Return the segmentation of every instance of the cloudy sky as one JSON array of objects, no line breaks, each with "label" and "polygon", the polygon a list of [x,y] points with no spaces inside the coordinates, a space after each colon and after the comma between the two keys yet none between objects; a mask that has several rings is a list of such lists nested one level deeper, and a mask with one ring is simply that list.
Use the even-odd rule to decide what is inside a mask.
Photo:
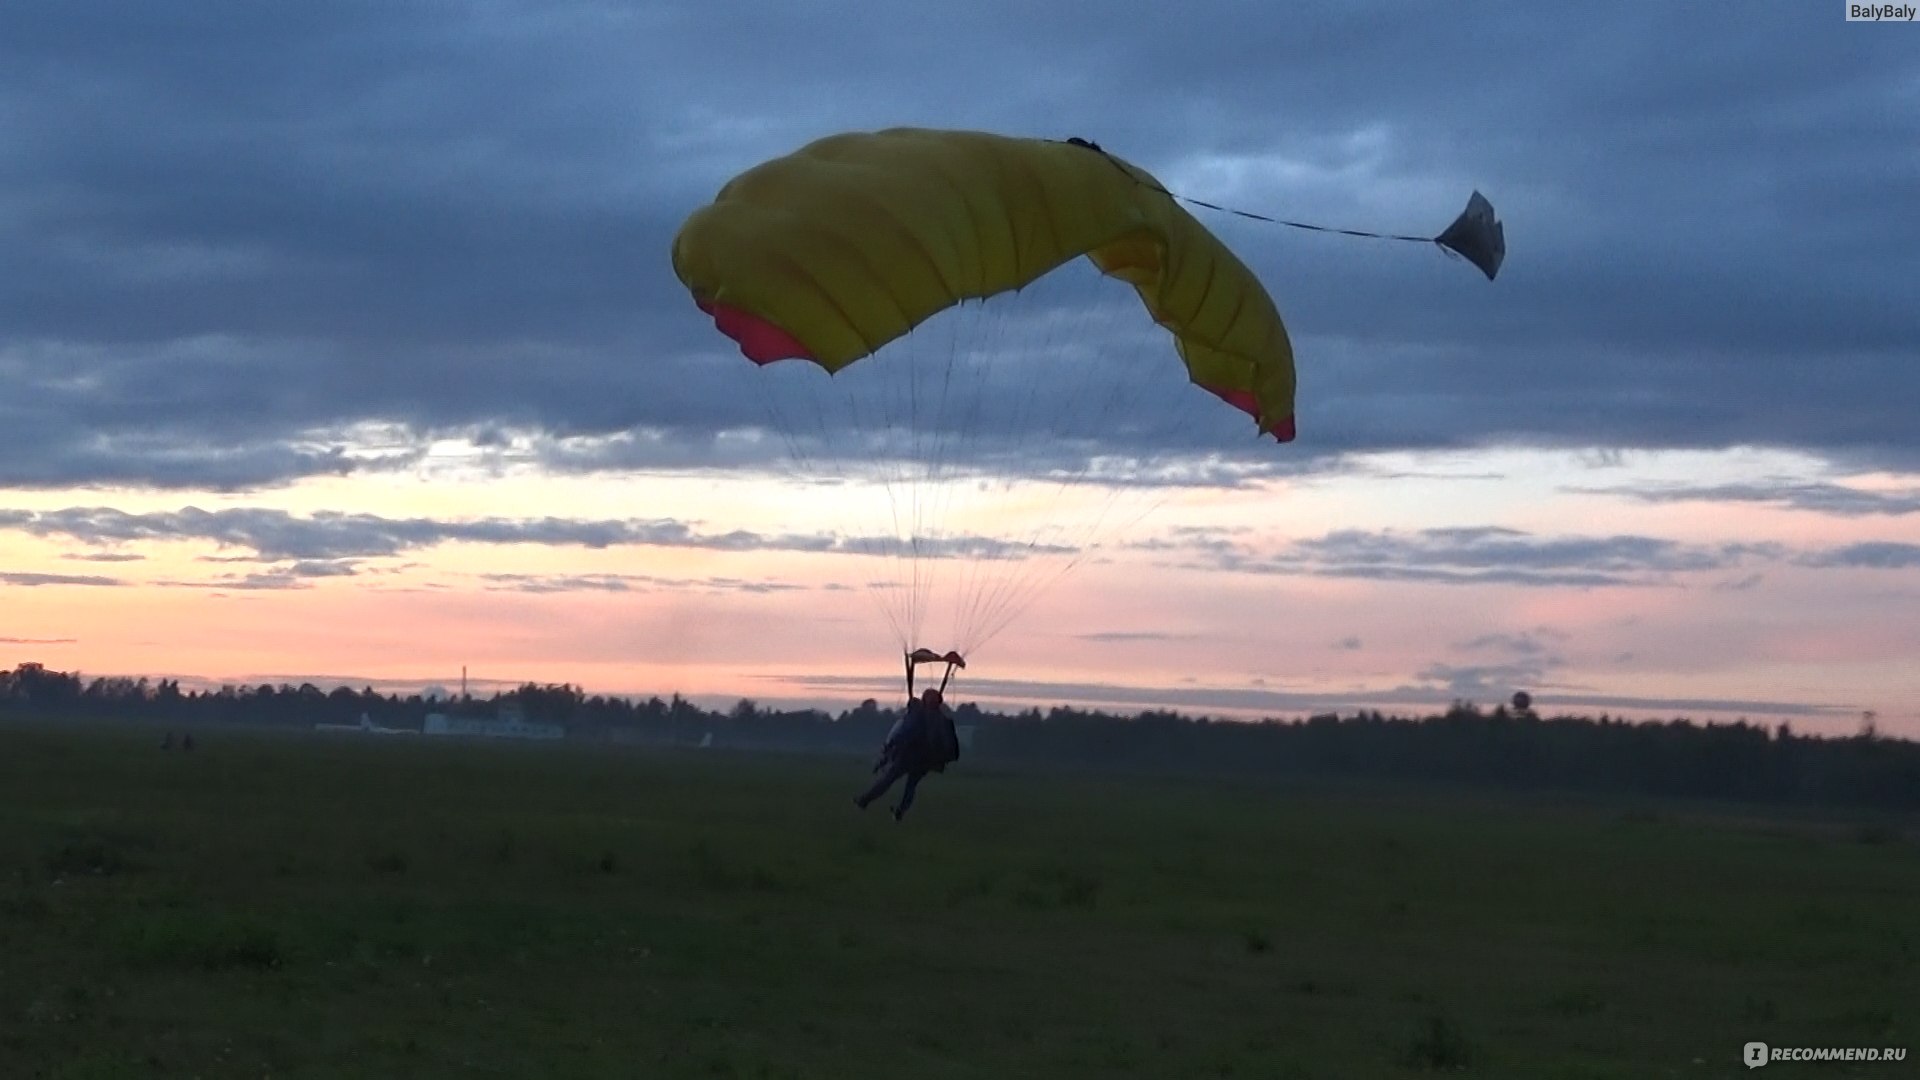
[{"label": "cloudy sky", "polygon": [[[949,614],[992,615],[961,686],[982,698],[1279,714],[1497,701],[1525,688],[1549,711],[1786,719],[1802,729],[1849,731],[1872,709],[1883,729],[1920,733],[1920,40],[1914,27],[1845,22],[1842,4],[1408,4],[748,2],[196,5],[27,1],[0,7],[0,663],[213,680],[347,681],[410,689],[457,679],[571,681],[593,690],[839,703],[896,691],[904,596],[924,596],[920,644],[948,648]],[[973,404],[937,443],[953,483],[917,486],[872,444],[830,446],[871,384],[748,364],[691,304],[668,259],[677,226],[734,173],[832,132],[902,125],[1091,139],[1193,197],[1300,221],[1432,235],[1480,189],[1505,221],[1510,256],[1495,283],[1431,247],[1309,233],[1195,210],[1260,275],[1288,321],[1300,374],[1298,441],[1259,442],[1246,418],[1168,374],[1172,349],[1122,287],[1091,280],[1011,298],[917,332],[899,351],[978,358]],[[918,560],[896,554],[902,506],[927,541]],[[926,590],[869,587],[917,571]]]}]

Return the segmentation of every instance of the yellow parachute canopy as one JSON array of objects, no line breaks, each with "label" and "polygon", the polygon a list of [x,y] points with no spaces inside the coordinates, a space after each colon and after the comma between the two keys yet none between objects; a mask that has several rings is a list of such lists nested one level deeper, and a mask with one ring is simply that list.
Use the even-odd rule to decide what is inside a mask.
[{"label": "yellow parachute canopy", "polygon": [[688,218],[673,243],[674,268],[698,304],[756,362],[806,357],[832,372],[867,356],[945,308],[1021,288],[1080,255],[1135,288],[1151,317],[1171,332],[1192,381],[1254,416],[1261,431],[1286,442],[1294,437],[1295,376],[1291,345],[1273,300],[1251,271],[1144,171],[1089,144],[969,132],[901,128],[830,136],[744,172]]}]

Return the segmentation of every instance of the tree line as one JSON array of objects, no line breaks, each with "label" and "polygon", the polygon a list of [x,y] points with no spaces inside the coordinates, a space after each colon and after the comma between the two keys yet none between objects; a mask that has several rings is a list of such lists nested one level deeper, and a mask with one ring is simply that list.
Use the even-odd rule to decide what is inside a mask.
[{"label": "tree line", "polygon": [[[1376,711],[1295,719],[1224,720],[1163,710],[1126,714],[1061,707],[1001,714],[965,702],[953,710],[956,723],[972,731],[966,757],[979,762],[1247,776],[1358,776],[1392,780],[1455,782],[1490,788],[1608,792],[1920,811],[1920,743],[1877,734],[1869,727],[1850,737],[1805,736],[1782,724],[1631,721],[1606,716],[1538,716],[1531,708],[1483,707],[1459,700],[1443,713],[1414,717],[1388,716]],[[527,684],[489,696],[448,701],[343,687],[325,691],[310,683],[183,690],[177,680],[84,677],[25,664],[0,674],[0,717],[143,719],[175,727],[238,725],[309,727],[318,723],[355,723],[363,716],[382,726],[418,729],[434,711],[489,715],[514,704],[531,720],[560,724],[572,739],[816,752],[870,754],[900,714],[872,699],[840,712],[764,708],[745,698],[727,711],[709,710],[676,695],[639,700],[586,693],[572,684]]]}]

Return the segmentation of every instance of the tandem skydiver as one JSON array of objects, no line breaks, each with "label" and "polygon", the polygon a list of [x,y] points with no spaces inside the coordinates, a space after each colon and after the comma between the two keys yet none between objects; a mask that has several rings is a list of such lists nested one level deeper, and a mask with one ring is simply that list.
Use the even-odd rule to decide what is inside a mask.
[{"label": "tandem skydiver", "polygon": [[942,689],[929,688],[917,699],[911,698],[914,670],[918,663],[947,663],[947,672],[941,683],[943,689],[956,668],[964,668],[965,662],[957,653],[935,654],[922,648],[907,656],[908,703],[900,720],[891,729],[872,768],[879,775],[873,785],[854,800],[862,810],[904,776],[907,780],[899,803],[891,810],[896,821],[901,820],[913,802],[919,784],[929,771],[943,772],[946,766],[959,758],[959,741],[950,715],[944,707]]}]

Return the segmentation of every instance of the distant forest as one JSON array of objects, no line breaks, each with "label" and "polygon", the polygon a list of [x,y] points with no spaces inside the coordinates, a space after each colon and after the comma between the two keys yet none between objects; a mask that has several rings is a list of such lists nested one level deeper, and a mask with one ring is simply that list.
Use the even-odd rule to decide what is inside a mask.
[{"label": "distant forest", "polygon": [[[1907,811],[1920,810],[1920,743],[1878,735],[1869,727],[1850,737],[1802,736],[1783,724],[1626,721],[1609,717],[1537,716],[1534,711],[1457,702],[1443,714],[1409,718],[1372,712],[1294,720],[1228,721],[1155,710],[1129,716],[1063,707],[1003,714],[963,703],[953,710],[956,723],[974,729],[963,762],[1270,777],[1340,776],[1461,783],[1490,788],[1606,792]],[[182,732],[228,725],[310,728],[317,723],[355,724],[364,716],[380,726],[419,729],[431,711],[486,717],[515,704],[529,720],[563,725],[569,739],[664,745],[698,745],[761,750],[872,754],[899,712],[870,699],[842,713],[764,709],[745,699],[725,713],[704,709],[678,696],[642,700],[590,695],[569,684],[529,684],[493,696],[449,701],[306,684],[183,691],[176,680],[83,677],[25,664],[0,674],[0,718],[145,720]]]}]

